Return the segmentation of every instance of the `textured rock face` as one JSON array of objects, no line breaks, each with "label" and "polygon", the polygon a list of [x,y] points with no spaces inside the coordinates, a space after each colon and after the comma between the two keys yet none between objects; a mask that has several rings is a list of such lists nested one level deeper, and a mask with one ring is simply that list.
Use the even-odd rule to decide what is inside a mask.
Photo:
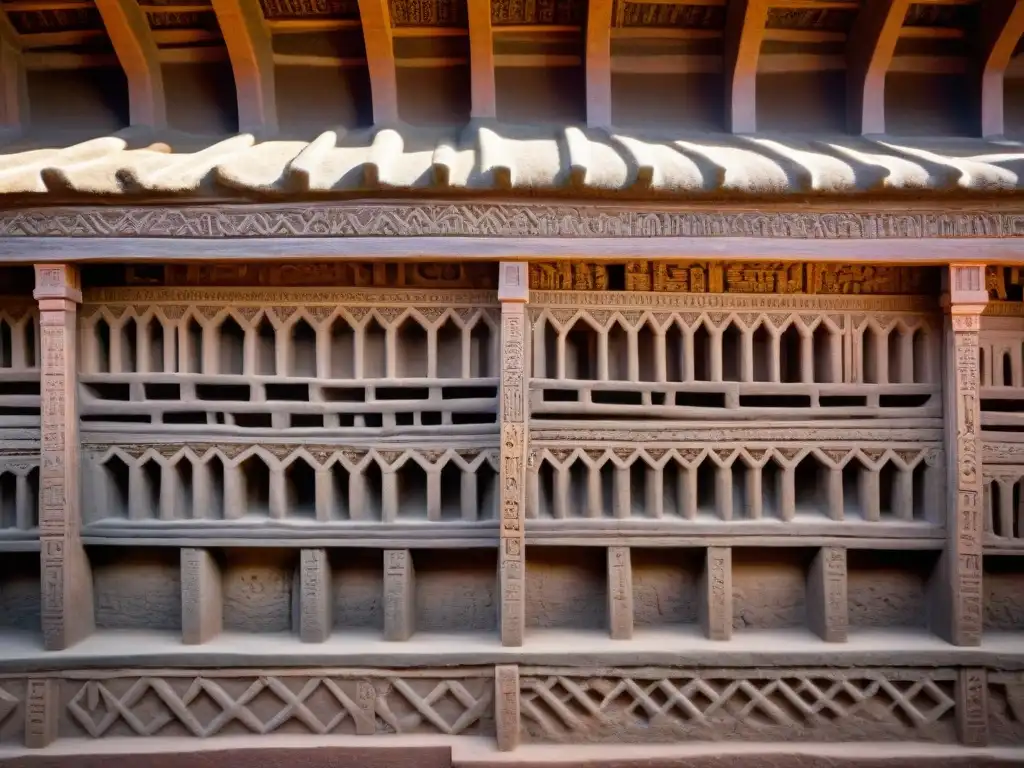
[{"label": "textured rock face", "polygon": [[[1018,269],[789,262],[578,262],[233,264],[103,267],[38,264],[35,292],[0,302],[0,664],[0,758],[31,746],[56,759],[65,745],[131,739],[162,752],[258,735],[271,747],[304,738],[442,738],[454,764],[483,764],[494,755],[456,752],[484,742],[530,759],[550,745],[635,745],[700,759],[693,742],[718,741],[796,765],[826,757],[812,745],[902,743],[980,760],[1014,757],[1024,735],[1022,462],[1017,419],[1024,382],[1024,295]],[[612,751],[579,759],[618,760]]]}]

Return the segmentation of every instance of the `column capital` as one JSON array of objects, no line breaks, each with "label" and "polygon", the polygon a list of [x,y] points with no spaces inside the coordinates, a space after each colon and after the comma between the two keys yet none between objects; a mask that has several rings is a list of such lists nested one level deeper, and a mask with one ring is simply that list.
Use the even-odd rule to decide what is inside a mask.
[{"label": "column capital", "polygon": [[[40,302],[47,300],[64,300],[81,304],[82,298],[80,275],[76,266],[64,264],[48,264],[44,265],[36,264],[35,269],[35,288],[32,296]],[[58,311],[65,309],[62,304],[43,308]]]},{"label": "column capital", "polygon": [[498,296],[500,302],[528,303],[529,297],[528,264],[524,262],[500,262],[499,267]]},{"label": "column capital", "polygon": [[988,301],[985,276],[985,264],[953,264],[948,265],[948,270],[944,277],[944,289],[942,297],[943,308],[949,314],[958,315],[981,314]]}]

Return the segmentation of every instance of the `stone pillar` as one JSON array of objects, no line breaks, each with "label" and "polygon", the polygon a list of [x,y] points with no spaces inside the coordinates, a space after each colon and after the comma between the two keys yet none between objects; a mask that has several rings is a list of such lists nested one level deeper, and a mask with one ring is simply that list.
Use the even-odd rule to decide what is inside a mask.
[{"label": "stone pillar", "polygon": [[528,373],[525,364],[528,354],[528,341],[526,307],[529,293],[526,263],[502,262],[499,266],[499,299],[502,305],[500,415],[500,460],[501,508],[499,566],[501,597],[500,622],[502,645],[507,646],[522,646],[525,628],[525,541],[526,464],[528,433],[527,404]]},{"label": "stone pillar", "polygon": [[520,739],[520,679],[518,665],[496,665],[495,670],[495,720],[498,751],[511,751],[518,747]]},{"label": "stone pillar", "polygon": [[415,631],[415,592],[414,569],[411,552],[407,550],[384,550],[384,597],[385,601],[384,624],[384,639],[390,641],[407,641]]},{"label": "stone pillar", "polygon": [[180,555],[181,581],[182,644],[193,645],[206,643],[221,633],[223,618],[223,592],[221,572],[213,553],[207,549],[183,548]]},{"label": "stone pillar", "polygon": [[607,549],[608,611],[609,630],[611,639],[620,640],[628,640],[632,638],[634,616],[631,559],[631,552],[629,547],[614,546]]},{"label": "stone pillar", "polygon": [[48,746],[58,737],[58,724],[60,708],[59,679],[34,678],[27,682],[25,713],[25,746],[31,749],[40,749]]},{"label": "stone pillar", "polygon": [[702,628],[706,637],[712,640],[725,641],[731,639],[733,615],[732,600],[732,565],[731,548],[713,546],[707,548],[704,568],[702,572],[700,585],[701,619]]},{"label": "stone pillar", "polygon": [[41,340],[41,458],[39,518],[40,522],[42,591],[42,626],[45,649],[62,650],[85,638],[94,630],[94,618],[91,569],[80,536],[80,472],[77,393],[77,304],[82,301],[77,269],[67,265],[37,265],[34,296],[39,303]]},{"label": "stone pillar", "polygon": [[987,300],[983,265],[953,265],[949,267],[943,303],[946,314],[944,329],[945,344],[944,413],[947,468],[947,544],[943,554],[934,597],[935,631],[955,646],[980,646],[982,633],[982,524],[983,490],[980,447],[979,340],[981,316]]},{"label": "stone pillar", "polygon": [[847,551],[839,547],[823,547],[816,554],[811,564],[807,579],[807,603],[810,629],[827,642],[847,642],[848,629]]},{"label": "stone pillar", "polygon": [[323,643],[330,637],[332,627],[331,572],[327,551],[323,549],[301,549],[300,556],[298,587],[298,630],[301,641],[305,643]]}]

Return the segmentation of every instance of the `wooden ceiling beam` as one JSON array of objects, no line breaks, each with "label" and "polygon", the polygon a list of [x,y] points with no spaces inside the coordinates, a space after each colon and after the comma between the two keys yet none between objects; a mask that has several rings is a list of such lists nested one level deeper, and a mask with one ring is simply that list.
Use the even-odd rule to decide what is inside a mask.
[{"label": "wooden ceiling beam", "polygon": [[390,12],[387,0],[357,0],[362,24],[368,69],[370,78],[373,116],[375,124],[392,124],[398,122],[398,103],[396,69]]},{"label": "wooden ceiling beam", "polygon": [[211,0],[233,70],[237,94],[239,131],[271,134],[277,132],[277,118],[273,52],[270,33],[264,20],[258,0]]},{"label": "wooden ceiling beam", "polygon": [[733,133],[752,133],[756,131],[756,85],[758,60],[765,33],[769,6],[769,0],[731,0],[727,7],[724,41],[724,56],[726,128]]},{"label": "wooden ceiling beam", "polygon": [[847,43],[847,65],[848,130],[859,135],[885,133],[885,81],[911,0],[866,0],[857,17]]},{"label": "wooden ceiling beam", "polygon": [[1024,32],[1024,0],[986,0],[981,9],[979,66],[980,70],[980,124],[982,137],[1001,137],[1005,133],[1004,118],[1004,76],[1014,51]]},{"label": "wooden ceiling beam", "polygon": [[611,74],[611,42],[613,11],[613,0],[589,0],[586,34],[586,96],[587,122],[588,126],[606,128],[612,125]]},{"label": "wooden ceiling beam", "polygon": [[128,82],[130,125],[143,126],[158,130],[167,127],[166,101],[159,54],[147,17],[135,0],[95,0],[95,4]]},{"label": "wooden ceiling beam", "polygon": [[21,37],[10,21],[5,11],[0,10],[0,128],[18,130],[27,128],[29,123],[29,111],[26,74]]},{"label": "wooden ceiling beam", "polygon": [[470,56],[471,102],[471,117],[483,119],[496,118],[496,88],[495,77],[494,32],[492,25],[490,0],[467,0]]}]

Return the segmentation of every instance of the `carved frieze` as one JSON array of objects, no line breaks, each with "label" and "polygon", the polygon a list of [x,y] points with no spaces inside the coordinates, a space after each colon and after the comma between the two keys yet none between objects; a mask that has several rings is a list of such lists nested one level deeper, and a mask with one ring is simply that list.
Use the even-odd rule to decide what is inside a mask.
[{"label": "carved frieze", "polygon": [[813,240],[1024,237],[1024,212],[915,210],[770,212],[714,210],[661,210],[538,203],[419,203],[412,204],[368,203],[329,203],[272,207],[258,206],[99,208],[63,208],[11,209],[0,211],[0,237],[116,237],[239,238],[388,236],[393,237],[436,236],[608,238],[635,237],[722,237],[793,238]]},{"label": "carved frieze", "polygon": [[586,14],[586,0],[492,0],[491,5],[492,24],[497,25],[582,25]]},{"label": "carved frieze", "polygon": [[681,2],[677,4],[660,3],[656,4],[627,2],[623,0],[616,0],[613,21],[613,27],[654,27],[719,30],[725,26],[725,5],[694,5]]},{"label": "carved frieze", "polygon": [[321,17],[355,19],[359,18],[357,0],[260,0],[264,16],[268,19],[298,18],[311,17],[317,18]]},{"label": "carved frieze", "polygon": [[467,27],[467,0],[390,0],[389,4],[392,23],[395,27],[410,26],[421,27],[425,26],[442,27]]},{"label": "carved frieze", "polygon": [[[695,293],[878,295],[910,295],[933,294],[937,288],[937,275],[925,268],[911,268],[865,265],[736,262],[629,262],[624,265],[563,261],[533,263],[530,267],[531,289],[561,291],[593,291],[616,290]],[[609,274],[621,274],[619,281],[609,281]]]}]

